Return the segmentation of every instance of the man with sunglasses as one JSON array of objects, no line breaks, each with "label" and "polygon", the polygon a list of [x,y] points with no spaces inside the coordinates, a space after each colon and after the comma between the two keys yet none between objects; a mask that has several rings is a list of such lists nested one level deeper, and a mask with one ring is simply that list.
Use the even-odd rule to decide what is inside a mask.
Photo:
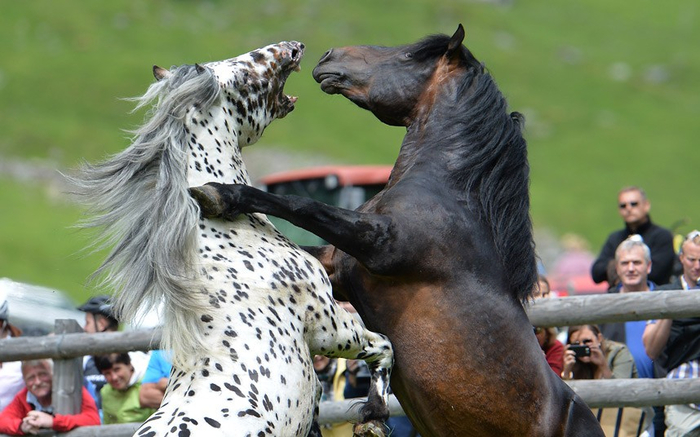
[{"label": "man with sunglasses", "polygon": [[618,211],[625,224],[624,228],[614,232],[609,235],[598,257],[593,264],[591,271],[592,278],[597,284],[607,280],[611,288],[619,284],[615,268],[615,252],[618,246],[631,235],[639,234],[651,252],[651,271],[648,275],[648,279],[658,285],[667,284],[672,274],[676,257],[673,247],[673,236],[671,232],[653,223],[649,215],[650,203],[643,189],[636,187],[622,188],[618,195]]}]

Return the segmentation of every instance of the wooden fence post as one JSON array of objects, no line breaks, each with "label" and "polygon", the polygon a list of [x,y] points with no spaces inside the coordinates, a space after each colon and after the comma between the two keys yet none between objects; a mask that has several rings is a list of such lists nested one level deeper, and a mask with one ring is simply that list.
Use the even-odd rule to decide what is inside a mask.
[{"label": "wooden fence post", "polygon": [[[83,366],[82,356],[73,358],[61,359],[54,359],[53,373],[52,398],[52,403],[56,414],[69,415],[80,413],[82,406]],[[82,333],[83,331],[79,324],[75,320],[61,319],[55,320],[55,336],[60,338],[66,334],[77,333]]]}]

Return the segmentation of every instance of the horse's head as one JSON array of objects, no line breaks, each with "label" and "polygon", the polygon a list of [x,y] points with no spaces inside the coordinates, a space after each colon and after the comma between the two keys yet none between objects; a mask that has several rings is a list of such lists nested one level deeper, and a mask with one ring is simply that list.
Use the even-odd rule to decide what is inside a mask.
[{"label": "horse's head", "polygon": [[430,104],[439,86],[449,83],[448,79],[469,70],[483,68],[467,48],[461,44],[465,36],[461,23],[452,37],[445,35],[431,36],[413,44],[394,47],[368,46],[355,46],[332,49],[325,53],[313,71],[313,78],[321,84],[322,90],[330,94],[341,94],[361,107],[370,110],[382,121],[391,125],[409,125],[419,113],[423,105]]},{"label": "horse's head", "polygon": [[[254,143],[262,134],[264,130],[273,120],[284,117],[293,110],[297,98],[284,94],[284,85],[292,71],[299,71],[299,64],[304,54],[304,44],[293,41],[269,45],[242,55],[227,60],[198,64],[193,67],[200,74],[210,74],[215,77],[223,94],[224,106],[228,106],[228,113],[234,118],[240,146]],[[159,81],[172,75],[170,71],[154,66],[154,75]]]}]

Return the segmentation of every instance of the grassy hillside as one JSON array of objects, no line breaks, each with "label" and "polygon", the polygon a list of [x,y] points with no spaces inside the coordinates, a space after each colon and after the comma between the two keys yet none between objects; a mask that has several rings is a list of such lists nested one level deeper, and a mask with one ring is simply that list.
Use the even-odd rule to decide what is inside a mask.
[{"label": "grassy hillside", "polygon": [[[452,33],[460,21],[467,27],[466,44],[496,77],[513,110],[525,112],[532,170],[532,210],[535,226],[556,233],[574,232],[583,235],[596,251],[607,233],[620,225],[615,208],[617,189],[632,183],[645,187],[653,201],[653,219],[667,226],[682,218],[694,219],[700,215],[700,204],[688,201],[700,133],[700,54],[698,50],[700,5],[693,0],[664,3],[641,0],[632,7],[624,2],[599,1],[555,3],[539,0],[502,5],[476,1],[267,1],[207,2],[118,0],[107,2],[40,1],[3,3],[0,27],[0,160],[38,160],[59,169],[71,169],[82,159],[94,161],[129,145],[124,130],[139,125],[144,113],[130,114],[131,104],[119,98],[140,95],[152,81],[151,65],[165,66],[224,59],[275,41],[297,39],[308,45],[302,72],[291,77],[286,91],[300,96],[295,113],[271,126],[257,147],[281,151],[283,165],[287,154],[327,157],[328,161],[352,163],[393,163],[403,131],[383,125],[339,96],[324,96],[309,74],[322,53],[332,46],[356,44],[395,45],[414,41],[430,33]],[[85,278],[99,263],[100,256],[77,257],[76,251],[87,243],[88,236],[69,229],[80,213],[42,185],[14,181],[0,173],[0,276],[63,288],[81,299]],[[700,226],[695,220],[681,231]]]}]

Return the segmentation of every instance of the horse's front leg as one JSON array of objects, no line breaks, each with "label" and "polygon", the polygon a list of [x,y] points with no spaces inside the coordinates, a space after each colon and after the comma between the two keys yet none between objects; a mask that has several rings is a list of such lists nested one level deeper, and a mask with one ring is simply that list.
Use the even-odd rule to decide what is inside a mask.
[{"label": "horse's front leg", "polygon": [[360,409],[360,422],[355,425],[355,435],[365,437],[382,436],[386,435],[386,427],[385,422],[389,415],[388,399],[389,393],[389,382],[394,360],[393,355],[393,349],[390,342],[386,336],[367,330],[358,319],[337,305],[333,302],[329,318],[314,319],[309,329],[311,336],[309,343],[312,353],[324,355],[337,358],[358,359],[365,361],[370,371],[370,384],[367,400]]},{"label": "horse's front leg", "polygon": [[397,252],[391,249],[395,242],[395,235],[392,235],[392,220],[389,216],[371,213],[363,213],[331,206],[308,198],[290,195],[282,196],[268,193],[247,185],[209,183],[203,186],[190,188],[190,194],[199,203],[202,215],[207,218],[221,218],[230,220],[243,213],[263,213],[282,218],[321,237],[333,245],[350,254],[371,269],[381,273],[384,264],[391,264],[396,261],[389,255]]}]

